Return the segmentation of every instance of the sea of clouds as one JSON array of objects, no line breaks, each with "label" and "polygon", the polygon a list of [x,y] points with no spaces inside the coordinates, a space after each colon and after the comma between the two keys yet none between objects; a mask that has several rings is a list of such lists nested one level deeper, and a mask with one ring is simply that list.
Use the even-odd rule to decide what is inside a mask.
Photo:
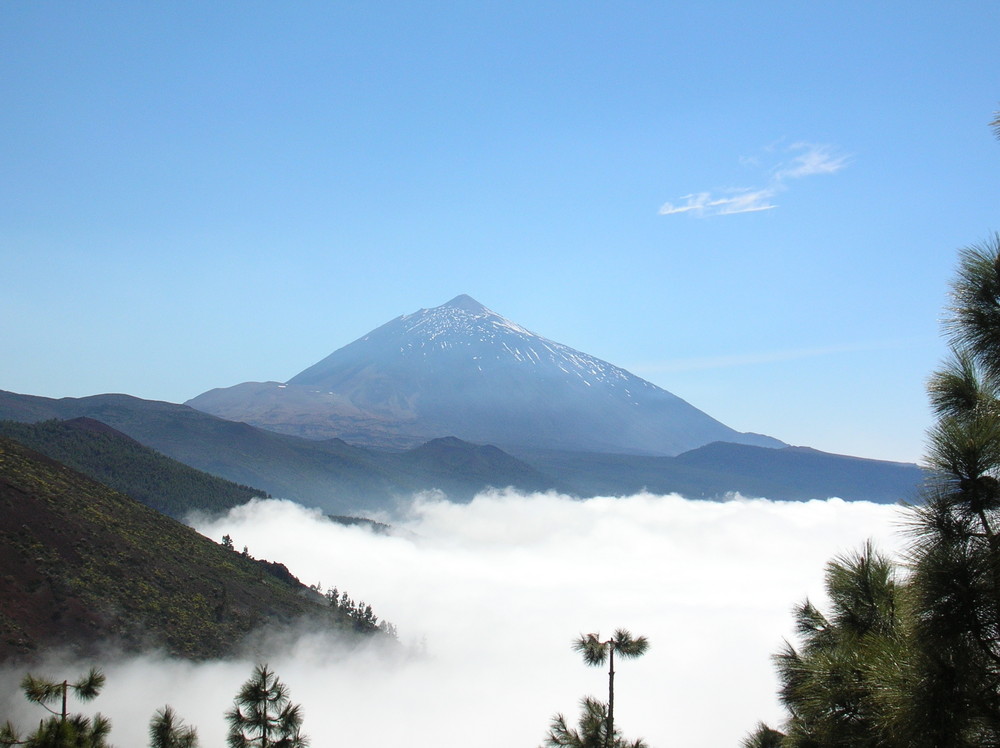
[{"label": "sea of clouds", "polygon": [[[316,631],[285,632],[257,645],[304,711],[304,728],[315,748],[353,745],[502,748],[541,746],[553,714],[563,711],[574,724],[582,695],[606,698],[607,670],[586,667],[570,645],[579,634],[624,628],[651,641],[643,658],[617,664],[615,720],[628,738],[644,737],[651,746],[735,746],[760,718],[775,724],[781,718],[770,655],[793,633],[791,608],[807,596],[822,605],[824,565],[834,556],[857,550],[869,538],[893,555],[904,545],[900,507],[845,501],[775,502],[760,499],[711,502],[655,495],[577,500],[559,495],[483,494],[469,504],[454,504],[432,496],[418,498],[390,535],[331,523],[318,512],[284,500],[254,501],[221,518],[194,520],[197,530],[218,541],[226,534],[256,557],[281,561],[306,584],[336,585],[398,627],[401,647],[348,646]],[[109,680],[100,698],[79,710],[111,716],[113,745],[143,746],[152,712],[166,704],[198,729],[202,747],[225,745],[224,713],[261,654],[198,664],[152,656],[113,658],[101,663]],[[27,728],[43,715],[16,691],[21,672],[0,671],[0,712]],[[60,680],[84,671],[91,663],[54,661],[35,671]]]}]

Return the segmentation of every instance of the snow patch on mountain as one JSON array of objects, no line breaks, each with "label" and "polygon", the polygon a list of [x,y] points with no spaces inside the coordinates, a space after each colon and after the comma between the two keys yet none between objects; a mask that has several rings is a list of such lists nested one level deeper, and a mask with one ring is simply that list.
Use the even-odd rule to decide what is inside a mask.
[{"label": "snow patch on mountain", "polygon": [[[599,384],[615,387],[625,383],[637,388],[659,388],[617,366],[541,336],[509,320],[466,295],[460,295],[445,304],[398,317],[395,322],[406,341],[398,350],[403,355],[418,353],[425,356],[432,350],[468,349],[472,360],[480,362],[488,358],[498,361],[508,359],[518,363],[553,366],[566,374],[577,377],[587,386]],[[371,343],[375,338],[376,331],[360,339]],[[625,387],[625,397],[632,398],[632,392]]]}]

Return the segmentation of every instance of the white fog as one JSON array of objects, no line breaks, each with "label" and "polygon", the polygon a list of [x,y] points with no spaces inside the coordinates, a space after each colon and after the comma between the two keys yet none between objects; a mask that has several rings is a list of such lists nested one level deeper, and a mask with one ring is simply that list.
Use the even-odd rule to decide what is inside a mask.
[{"label": "white fog", "polygon": [[[628,738],[644,737],[650,746],[733,747],[760,720],[780,720],[770,656],[791,632],[791,607],[808,596],[821,603],[823,567],[832,556],[857,549],[869,537],[890,553],[901,547],[899,507],[832,500],[800,503],[741,499],[720,503],[651,495],[578,501],[560,496],[493,493],[462,506],[428,497],[418,499],[390,536],[330,523],[319,513],[285,501],[254,502],[213,521],[195,521],[198,530],[217,541],[226,533],[255,557],[281,561],[306,584],[336,585],[398,627],[401,647],[350,649],[312,631],[274,643],[266,658],[304,711],[304,728],[315,748],[355,745],[502,748],[540,746],[552,716],[561,710],[575,724],[579,698],[588,694],[606,699],[606,671],[587,667],[569,645],[579,634],[624,628],[651,641],[647,655],[616,667],[616,723]],[[114,746],[147,745],[146,730],[154,710],[169,703],[186,722],[197,727],[203,747],[225,744],[224,713],[255,662],[247,659],[196,664],[151,657],[110,658],[100,663],[108,678],[103,694],[79,711],[110,715]],[[44,715],[17,693],[22,670],[0,670],[0,709],[25,728]],[[55,661],[33,671],[55,678],[72,677],[92,663]]]}]

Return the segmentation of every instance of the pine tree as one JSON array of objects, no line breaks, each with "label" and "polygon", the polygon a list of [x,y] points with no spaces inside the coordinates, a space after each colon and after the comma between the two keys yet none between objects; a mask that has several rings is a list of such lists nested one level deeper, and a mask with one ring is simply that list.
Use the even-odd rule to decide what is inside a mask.
[{"label": "pine tree", "polygon": [[308,738],[301,734],[302,717],[299,705],[290,703],[288,689],[264,663],[255,667],[250,679],[244,683],[236,697],[233,708],[225,714],[229,723],[228,742],[229,748],[303,748],[308,745]]},{"label": "pine tree", "polygon": [[962,250],[952,292],[952,304],[945,325],[953,350],[951,360],[931,378],[928,392],[938,421],[930,433],[928,463],[935,475],[923,506],[913,509],[910,526],[914,539],[910,554],[912,599],[915,609],[912,667],[906,700],[902,700],[899,727],[914,746],[965,747],[1000,744],[1000,479],[1000,262],[1000,235],[994,235],[989,242]]},{"label": "pine tree", "polygon": [[[0,730],[0,746],[26,745],[30,748],[107,748],[106,739],[110,731],[111,721],[99,714],[92,719],[68,712],[68,697],[71,693],[83,702],[97,698],[106,679],[100,670],[93,668],[74,683],[53,681],[27,674],[21,682],[21,688],[28,700],[41,706],[52,715],[40,723],[36,731],[22,739],[11,723],[7,722]],[[49,704],[58,704],[57,709]]]},{"label": "pine tree", "polygon": [[608,693],[606,740],[610,741],[615,734],[614,721],[614,659],[616,652],[620,657],[635,658],[642,656],[648,648],[648,642],[645,636],[634,638],[631,633],[623,629],[618,629],[610,639],[602,641],[597,633],[583,635],[574,642],[573,649],[581,653],[586,664],[593,666],[602,666],[605,662],[609,662],[609,686]]},{"label": "pine tree", "polygon": [[609,745],[613,748],[649,748],[641,738],[628,743],[616,729],[611,741],[607,731],[609,726],[607,705],[590,697],[586,697],[580,701],[582,709],[578,728],[569,727],[563,714],[558,714],[554,717],[544,744],[550,748],[605,748]]},{"label": "pine tree", "polygon": [[[910,543],[905,560],[908,572],[905,584],[897,585],[880,570],[883,562],[841,564],[838,572],[848,596],[830,594],[835,613],[828,619],[806,602],[796,615],[802,647],[787,647],[775,657],[781,681],[781,697],[790,714],[782,733],[762,724],[744,740],[745,748],[871,746],[881,748],[967,748],[1000,745],[1000,233],[985,242],[962,250],[944,327],[952,349],[950,360],[930,378],[928,391],[937,422],[930,433],[926,463],[932,475],[920,505],[908,509]],[[844,605],[859,594],[869,599],[865,616],[842,616]],[[1000,115],[991,124],[1000,138]]]},{"label": "pine tree", "polygon": [[850,746],[858,748],[879,748],[886,745],[884,737],[891,722],[891,705],[883,700],[882,694],[898,685],[899,674],[895,666],[906,652],[894,564],[868,543],[861,552],[836,558],[827,565],[825,587],[832,606],[826,615],[806,600],[796,611],[796,628],[800,641],[798,648],[788,643],[775,657],[780,683],[779,697],[790,714],[780,743],[778,731],[758,728],[754,736],[759,745],[775,744],[805,748],[815,746]]},{"label": "pine tree", "polygon": [[184,725],[182,720],[178,718],[172,708],[168,705],[156,712],[151,720],[149,728],[150,748],[197,748],[198,742],[196,728]]}]

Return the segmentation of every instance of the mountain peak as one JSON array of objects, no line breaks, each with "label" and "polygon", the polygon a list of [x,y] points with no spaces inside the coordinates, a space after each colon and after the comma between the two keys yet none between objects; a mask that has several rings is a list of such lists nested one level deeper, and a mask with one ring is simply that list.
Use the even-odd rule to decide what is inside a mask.
[{"label": "mountain peak", "polygon": [[[444,304],[397,317],[287,380],[284,404],[273,411],[287,422],[326,424],[324,412],[372,425],[374,432],[394,429],[423,439],[451,436],[473,443],[627,453],[676,454],[713,441],[732,441],[777,446],[777,442],[766,437],[739,434],[665,390],[610,363],[538,335],[491,310],[464,293]],[[270,411],[276,404],[270,402],[248,406]],[[339,427],[330,436],[347,433]],[[209,409],[204,398],[197,407]]]},{"label": "mountain peak", "polygon": [[473,313],[485,313],[491,311],[471,297],[465,294],[461,294],[443,304],[438,308],[454,308]]}]

